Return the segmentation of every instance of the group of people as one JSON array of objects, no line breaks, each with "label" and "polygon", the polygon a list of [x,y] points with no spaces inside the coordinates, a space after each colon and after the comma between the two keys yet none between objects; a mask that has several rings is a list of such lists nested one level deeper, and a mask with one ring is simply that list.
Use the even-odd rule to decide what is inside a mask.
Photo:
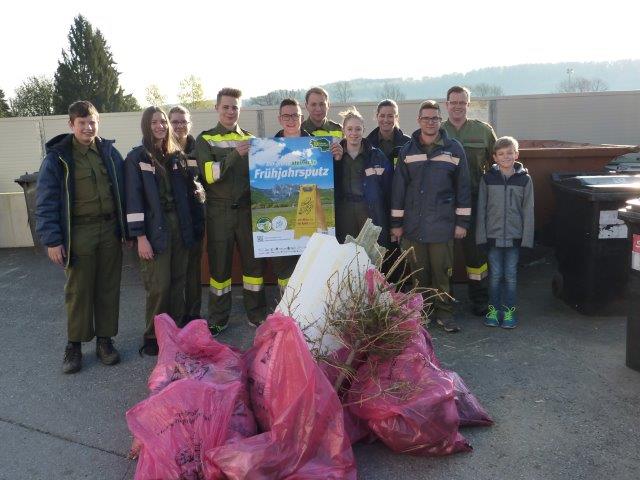
[{"label": "group of people", "polygon": [[[216,96],[217,126],[192,137],[190,111],[178,105],[166,113],[157,106],[148,107],[141,116],[142,143],[130,151],[124,161],[111,140],[99,138],[99,113],[89,101],[77,101],[69,107],[70,132],[50,139],[38,178],[37,199],[37,231],[51,261],[66,268],[65,302],[69,326],[62,371],[73,374],[81,369],[81,343],[96,339],[96,353],[101,362],[110,366],[121,360],[112,340],[117,333],[123,244],[136,245],[146,295],[145,324],[141,354],[158,355],[153,322],[155,315],[166,311],[180,326],[201,315],[201,260],[205,235],[210,274],[207,318],[211,332],[216,336],[228,326],[231,307],[232,257],[237,246],[242,264],[243,296],[248,322],[255,327],[265,319],[264,260],[253,255],[248,155],[252,134],[239,126],[241,91],[224,87]],[[457,332],[450,294],[454,238],[463,242],[472,312],[485,318],[486,326],[516,327],[516,274],[519,246],[533,246],[533,192],[530,176],[518,161],[518,142],[509,136],[498,139],[489,124],[466,118],[471,92],[456,85],[447,92],[448,121],[442,122],[439,103],[428,99],[418,107],[418,129],[409,137],[399,128],[398,105],[392,100],[382,100],[376,110],[377,127],[365,138],[365,120],[354,106],[343,112],[341,125],[328,119],[329,95],[320,87],[311,88],[304,97],[308,117],[305,121],[299,101],[287,98],[281,102],[277,118],[282,128],[275,137],[333,136],[331,151],[334,161],[335,223],[336,238],[342,243],[347,235],[356,236],[368,218],[382,228],[379,243],[389,248],[414,249],[408,258],[416,285],[441,292],[428,300],[433,303],[432,318],[448,332]],[[270,259],[281,290],[285,288],[299,258],[289,256]]]}]

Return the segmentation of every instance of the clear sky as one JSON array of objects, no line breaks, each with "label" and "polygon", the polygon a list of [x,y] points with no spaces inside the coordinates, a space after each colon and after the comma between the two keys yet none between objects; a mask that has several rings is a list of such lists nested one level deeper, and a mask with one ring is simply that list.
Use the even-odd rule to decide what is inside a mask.
[{"label": "clear sky", "polygon": [[307,2],[303,0],[176,1],[174,9],[167,1],[35,1],[5,2],[2,7],[0,87],[9,98],[24,79],[33,75],[53,76],[63,48],[68,48],[67,36],[74,17],[81,13],[105,36],[121,74],[120,81],[126,92],[134,94],[144,106],[145,86],[156,83],[171,102],[175,101],[180,81],[192,73],[202,79],[206,98],[213,98],[220,87],[229,86],[241,88],[246,96],[262,95],[273,89],[303,88],[339,80],[394,77],[419,78],[494,66],[571,61],[601,61],[639,58],[638,23],[640,3],[635,0],[598,2],[584,0],[488,1],[371,0],[367,1],[341,0]]}]

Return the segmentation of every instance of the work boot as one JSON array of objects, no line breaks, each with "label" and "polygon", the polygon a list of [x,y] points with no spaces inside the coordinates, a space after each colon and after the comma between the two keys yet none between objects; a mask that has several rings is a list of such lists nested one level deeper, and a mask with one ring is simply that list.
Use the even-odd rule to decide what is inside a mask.
[{"label": "work boot", "polygon": [[98,337],[96,341],[96,354],[101,363],[105,365],[114,365],[120,362],[120,355],[113,345],[112,339],[108,337]]},{"label": "work boot", "polygon": [[438,318],[437,317],[436,322],[439,326],[443,328],[444,331],[450,333],[456,333],[460,331],[460,328],[453,319],[454,318]]},{"label": "work boot", "polygon": [[505,307],[503,314],[502,328],[511,329],[516,328],[518,322],[517,321],[516,312],[515,314],[516,307]]},{"label": "work boot", "polygon": [[140,357],[144,354],[150,356],[157,356],[159,352],[159,349],[157,341],[155,338],[144,338],[144,342],[142,346],[139,350]]},{"label": "work boot", "polygon": [[484,325],[490,327],[496,327],[500,326],[499,313],[497,309],[492,305],[488,305],[488,312],[485,318]]},{"label": "work boot", "polygon": [[228,318],[224,321],[220,322],[216,322],[212,325],[209,326],[209,329],[212,335],[212,336],[216,337],[226,329],[227,329],[229,323],[229,319]]},{"label": "work boot", "polygon": [[64,356],[62,369],[64,374],[71,374],[80,371],[81,367],[81,361],[82,355],[81,350],[81,346],[79,343],[75,344],[71,342],[66,345]]},{"label": "work boot", "polygon": [[260,317],[252,317],[254,318],[247,317],[247,324],[251,327],[256,328],[260,326],[264,321],[264,318]]}]

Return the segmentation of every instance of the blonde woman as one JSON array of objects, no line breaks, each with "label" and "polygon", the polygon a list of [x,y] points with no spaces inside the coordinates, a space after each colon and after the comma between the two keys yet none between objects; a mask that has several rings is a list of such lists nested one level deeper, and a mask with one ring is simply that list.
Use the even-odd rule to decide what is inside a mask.
[{"label": "blonde woman", "polygon": [[393,170],[389,161],[382,151],[372,146],[368,140],[363,138],[364,128],[364,121],[362,116],[354,106],[349,109],[341,113],[343,120],[342,128],[344,137],[341,144],[344,153],[341,160],[334,162],[335,175],[336,233],[339,242],[343,243],[347,234],[356,237],[369,217],[375,225],[382,227],[378,243],[389,247],[389,208]]}]

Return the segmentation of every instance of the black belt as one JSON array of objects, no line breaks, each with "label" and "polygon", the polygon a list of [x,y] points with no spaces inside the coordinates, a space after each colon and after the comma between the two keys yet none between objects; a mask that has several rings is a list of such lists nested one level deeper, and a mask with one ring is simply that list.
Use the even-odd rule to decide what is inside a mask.
[{"label": "black belt", "polygon": [[73,216],[73,224],[78,225],[82,225],[87,224],[104,222],[116,219],[116,213],[107,214],[96,216]]}]

